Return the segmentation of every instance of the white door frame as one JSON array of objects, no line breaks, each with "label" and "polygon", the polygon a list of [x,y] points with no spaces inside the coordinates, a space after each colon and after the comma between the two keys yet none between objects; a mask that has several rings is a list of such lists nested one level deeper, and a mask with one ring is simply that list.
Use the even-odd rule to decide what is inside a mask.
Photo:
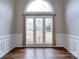
[{"label": "white door frame", "polygon": [[[56,46],[56,40],[55,35],[56,37],[55,33],[56,29],[55,28],[55,18],[56,14],[46,13],[47,12],[43,13],[29,13],[23,14],[23,22],[24,20],[23,25],[24,23],[23,28],[23,45],[26,46],[26,35],[27,37],[26,32],[26,17],[29,16],[33,16],[34,19],[34,25],[33,23],[34,27],[33,25],[34,31],[33,30],[34,34],[33,37],[35,38],[34,41],[35,44],[36,42],[36,34],[35,36],[36,32],[36,28],[35,30],[36,26],[36,18],[34,18],[34,16],[37,17],[38,17],[42,16],[43,20],[43,36],[44,34],[43,39],[43,43],[45,43],[45,36],[44,38],[45,34],[45,28],[44,30],[45,24],[45,18],[43,16],[47,17],[52,16],[53,24],[53,28],[52,26],[53,30],[53,33],[52,31],[53,37],[52,42],[53,42],[52,46]],[[38,45],[38,47],[39,47],[39,46]]]}]

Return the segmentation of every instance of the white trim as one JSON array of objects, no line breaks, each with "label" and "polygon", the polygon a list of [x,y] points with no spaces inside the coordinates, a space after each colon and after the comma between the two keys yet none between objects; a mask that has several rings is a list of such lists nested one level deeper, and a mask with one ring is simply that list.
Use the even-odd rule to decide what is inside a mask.
[{"label": "white trim", "polygon": [[[64,47],[64,46],[63,43],[64,45],[63,41],[64,37],[63,34],[56,34],[56,43],[57,41],[56,46],[59,47]],[[16,47],[22,47],[23,34],[16,34]]]},{"label": "white trim", "polygon": [[[65,47],[68,51],[70,51],[74,56],[76,56],[77,58],[79,58],[79,37],[78,36],[74,36],[74,35],[62,34],[62,33],[58,33],[56,34],[56,45],[57,45],[57,47]],[[0,37],[0,50],[1,50],[1,44],[6,41],[8,42],[7,40],[10,40],[10,42],[12,42],[12,44],[9,44],[10,46],[6,46],[10,48],[6,48],[4,49],[4,51],[1,53],[1,51],[0,51],[0,57],[4,56],[7,53],[12,50],[14,47],[22,47],[22,40],[23,40],[23,35],[22,34],[12,34],[12,35],[5,35],[5,36],[2,36]],[[6,43],[3,44],[5,48],[6,47],[5,45]],[[1,42],[2,42],[2,43]],[[7,49],[7,50],[6,49]]]},{"label": "white trim", "polygon": [[14,44],[15,40],[15,34],[10,34],[12,35],[8,35],[0,36],[0,58],[1,58],[5,55],[15,47],[15,42]]},{"label": "white trim", "polygon": [[5,52],[0,54],[0,58],[2,58],[4,56],[13,49],[14,49],[14,47],[10,49]]},{"label": "white trim", "polygon": [[63,34],[64,38],[64,47],[69,51],[76,57],[79,58],[79,36],[76,36],[67,34]]},{"label": "white trim", "polygon": [[0,36],[0,39],[3,39],[14,36],[16,34],[10,34],[12,35],[8,35]]},{"label": "white trim", "polygon": [[20,34],[16,34],[15,33],[16,37],[15,47],[22,47],[23,39],[23,34],[18,33]]},{"label": "white trim", "polygon": [[66,37],[67,37],[77,40],[79,40],[79,36],[72,35],[66,34],[62,34]]},{"label": "white trim", "polygon": [[57,33],[56,36],[56,46],[59,47],[57,46],[61,47],[64,47],[64,35],[61,33]]},{"label": "white trim", "polygon": [[76,57],[79,58],[79,36],[72,35],[66,34],[61,34],[63,33],[59,34],[56,34],[56,36],[57,44],[56,42],[57,46],[60,46],[65,48]]}]

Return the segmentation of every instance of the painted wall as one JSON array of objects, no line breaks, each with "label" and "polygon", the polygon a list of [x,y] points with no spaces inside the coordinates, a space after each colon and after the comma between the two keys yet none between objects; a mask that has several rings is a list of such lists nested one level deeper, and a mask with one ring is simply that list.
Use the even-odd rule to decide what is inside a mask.
[{"label": "painted wall", "polygon": [[[56,15],[56,33],[64,33],[64,20],[63,22],[64,17],[64,13],[63,8],[64,10],[63,6],[64,8],[63,0],[54,0],[56,1],[51,0],[55,3],[54,4]],[[28,0],[16,0],[16,33],[18,34],[22,34],[23,32],[23,17],[22,16],[24,12],[25,6]]]},{"label": "painted wall", "polygon": [[15,25],[14,21],[15,23],[14,16],[14,0],[0,0],[0,36],[7,35],[15,33],[14,27],[15,29]]},{"label": "painted wall", "polygon": [[[15,2],[14,0],[0,0],[0,59],[2,57],[10,51],[15,47],[15,37],[17,36],[13,35],[15,32],[15,21],[14,14],[15,8],[14,10]],[[13,44],[13,42],[14,42],[14,43]]]},{"label": "painted wall", "polygon": [[64,0],[65,8],[65,30],[66,28],[65,33],[66,34],[64,44],[65,46],[64,47],[68,49],[71,53],[79,59],[79,51],[78,53],[79,49],[78,47],[79,45],[79,0]]},{"label": "painted wall", "polygon": [[64,33],[77,36],[79,35],[79,0],[65,0],[65,17],[66,21],[65,19],[66,32]]}]

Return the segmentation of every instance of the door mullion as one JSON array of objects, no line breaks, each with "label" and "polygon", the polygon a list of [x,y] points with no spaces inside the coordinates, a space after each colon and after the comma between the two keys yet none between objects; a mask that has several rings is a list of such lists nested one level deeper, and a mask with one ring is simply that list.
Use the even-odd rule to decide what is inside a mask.
[{"label": "door mullion", "polygon": [[36,18],[34,16],[33,21],[33,43],[36,44]]}]

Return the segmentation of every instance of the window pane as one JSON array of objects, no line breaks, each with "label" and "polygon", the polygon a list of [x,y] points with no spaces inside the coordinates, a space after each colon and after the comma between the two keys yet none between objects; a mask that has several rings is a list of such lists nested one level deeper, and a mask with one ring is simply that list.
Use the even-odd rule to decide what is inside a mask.
[{"label": "window pane", "polygon": [[27,18],[26,21],[26,44],[33,44],[33,18]]},{"label": "window pane", "polygon": [[51,9],[53,8],[49,5],[50,4],[45,1],[41,0],[36,0],[34,1],[30,4],[29,5],[26,9],[25,13],[26,12],[53,12],[55,11]]},{"label": "window pane", "polygon": [[45,38],[46,36],[46,44],[52,44],[52,25],[53,27],[52,22],[52,18],[46,18],[46,25],[45,30],[46,34]]},{"label": "window pane", "polygon": [[42,28],[43,30],[43,25],[42,18],[36,18],[36,42],[37,44],[42,43],[43,43],[43,33]]}]

